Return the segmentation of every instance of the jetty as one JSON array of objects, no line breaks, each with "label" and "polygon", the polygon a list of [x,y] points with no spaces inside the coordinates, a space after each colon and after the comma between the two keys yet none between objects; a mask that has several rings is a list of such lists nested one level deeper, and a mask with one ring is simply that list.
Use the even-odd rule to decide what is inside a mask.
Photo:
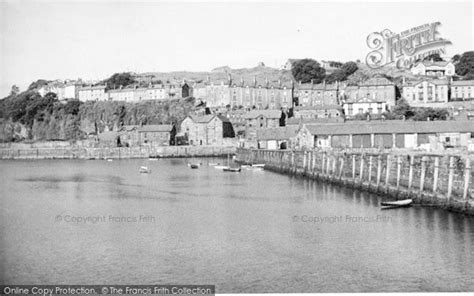
[{"label": "jetty", "polygon": [[388,197],[393,200],[413,199],[413,204],[438,207],[458,212],[474,215],[474,204],[472,184],[474,179],[472,165],[474,156],[470,154],[431,153],[414,151],[378,151],[324,150],[320,149],[308,150],[278,150],[248,149],[238,148],[236,161],[243,164],[252,163],[260,163],[265,164],[265,169],[281,173],[300,176],[349,187],[374,193]]}]

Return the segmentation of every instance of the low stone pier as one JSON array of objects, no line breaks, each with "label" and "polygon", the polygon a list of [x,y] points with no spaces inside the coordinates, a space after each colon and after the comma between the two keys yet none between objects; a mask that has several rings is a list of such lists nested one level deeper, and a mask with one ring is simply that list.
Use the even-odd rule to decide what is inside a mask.
[{"label": "low stone pier", "polygon": [[458,212],[474,215],[473,183],[474,173],[472,169],[473,155],[435,154],[416,152],[373,152],[351,151],[311,150],[304,151],[276,150],[238,149],[236,160],[241,163],[264,163],[266,169],[278,172],[322,180],[326,182],[337,184],[386,196],[393,200],[412,198],[416,204],[439,207]]}]

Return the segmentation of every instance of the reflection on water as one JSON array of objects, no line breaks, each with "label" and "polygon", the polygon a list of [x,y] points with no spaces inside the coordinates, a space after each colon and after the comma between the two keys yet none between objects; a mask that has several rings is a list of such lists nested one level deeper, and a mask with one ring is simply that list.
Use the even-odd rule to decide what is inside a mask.
[{"label": "reflection on water", "polygon": [[[0,166],[0,243],[0,277],[2,283],[29,284],[55,284],[59,283],[84,284],[145,284],[192,283],[215,284],[218,292],[330,292],[393,291],[474,291],[473,273],[474,259],[474,218],[437,209],[414,207],[381,211],[380,197],[314,181],[267,172],[244,170],[240,173],[225,173],[210,166],[208,162],[226,162],[218,159],[192,159],[203,164],[197,171],[189,169],[186,158],[153,161],[144,160],[98,161],[65,160],[43,161],[3,161]],[[138,168],[145,165],[152,169],[152,174],[138,174]]]}]

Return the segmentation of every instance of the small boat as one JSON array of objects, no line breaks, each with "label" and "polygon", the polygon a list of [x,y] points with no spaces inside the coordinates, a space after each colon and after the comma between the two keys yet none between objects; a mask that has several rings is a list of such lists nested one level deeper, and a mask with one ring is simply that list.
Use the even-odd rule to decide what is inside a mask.
[{"label": "small boat", "polygon": [[157,158],[153,158],[151,157],[147,160],[152,161],[156,161],[159,159]]},{"label": "small boat", "polygon": [[139,173],[144,173],[148,174],[151,173],[151,169],[149,169],[149,168],[145,166],[141,166],[139,170]]},{"label": "small boat", "polygon": [[240,172],[241,170],[240,166],[239,168],[235,168],[227,167],[228,168],[224,168],[223,171],[226,172]]},{"label": "small boat", "polygon": [[109,159],[111,158],[107,159],[108,162],[112,162],[113,160],[114,159]]},{"label": "small boat", "polygon": [[212,166],[216,166],[221,164],[219,163],[210,163],[207,165]]},{"label": "small boat", "polygon": [[382,201],[381,206],[398,207],[406,207],[412,204],[413,200],[411,199],[407,199],[403,200],[393,201],[383,202]]},{"label": "small boat", "polygon": [[191,164],[189,165],[191,169],[198,169],[199,168],[199,164]]},{"label": "small boat", "polygon": [[253,167],[264,168],[265,164],[252,164],[251,166]]},{"label": "small boat", "polygon": [[221,165],[217,165],[213,167],[216,169],[222,169],[220,170],[224,169],[229,168],[228,166]]}]

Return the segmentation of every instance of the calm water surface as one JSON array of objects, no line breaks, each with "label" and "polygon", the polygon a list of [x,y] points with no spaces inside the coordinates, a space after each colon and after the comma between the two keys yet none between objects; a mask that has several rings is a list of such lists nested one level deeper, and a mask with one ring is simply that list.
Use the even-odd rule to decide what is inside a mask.
[{"label": "calm water surface", "polygon": [[[374,291],[474,291],[474,218],[439,210],[417,207],[382,211],[379,206],[380,197],[266,171],[258,172],[243,170],[240,174],[222,172],[206,165],[217,159],[201,159],[203,166],[195,171],[188,168],[184,159],[168,159],[155,161],[142,160],[100,161],[65,160],[39,161],[0,161],[0,278],[2,284],[215,284],[217,292],[339,292]],[[138,174],[138,168],[147,164],[152,170],[151,174]]]}]

